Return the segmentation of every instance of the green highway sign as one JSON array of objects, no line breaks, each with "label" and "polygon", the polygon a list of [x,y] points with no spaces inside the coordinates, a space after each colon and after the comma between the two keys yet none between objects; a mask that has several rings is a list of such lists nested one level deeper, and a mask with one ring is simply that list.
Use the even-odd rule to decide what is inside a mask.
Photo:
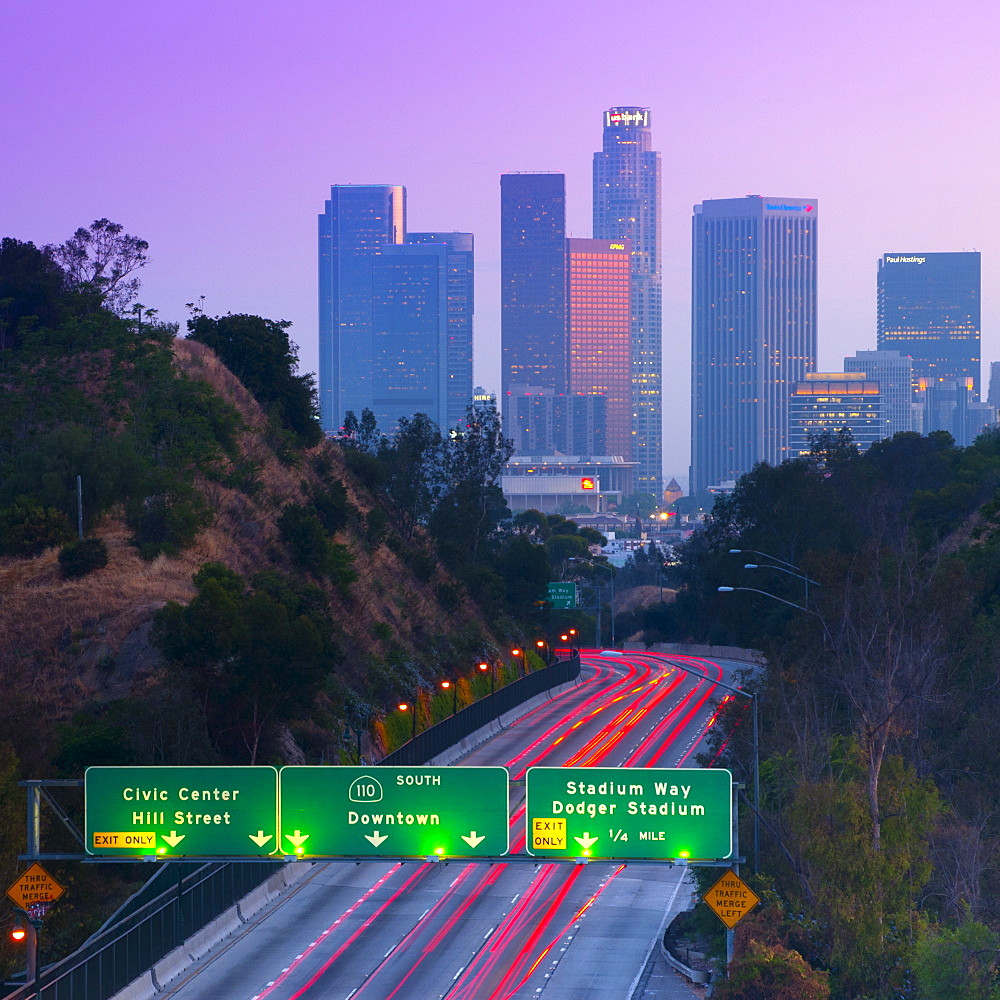
[{"label": "green highway sign", "polygon": [[464,857],[489,856],[507,854],[509,834],[508,771],[500,767],[427,767],[288,766],[280,769],[281,835],[283,853],[304,856],[420,856]]},{"label": "green highway sign", "polygon": [[85,773],[85,840],[87,853],[97,856],[267,856],[278,852],[278,771],[266,766],[168,767],[89,767]]},{"label": "green highway sign", "polygon": [[568,609],[577,607],[577,585],[573,582],[553,582],[547,584],[547,599],[553,609]]},{"label": "green highway sign", "polygon": [[538,857],[586,857],[616,859],[723,859],[732,855],[732,776],[728,770],[712,769],[532,767],[526,773],[527,852]]}]

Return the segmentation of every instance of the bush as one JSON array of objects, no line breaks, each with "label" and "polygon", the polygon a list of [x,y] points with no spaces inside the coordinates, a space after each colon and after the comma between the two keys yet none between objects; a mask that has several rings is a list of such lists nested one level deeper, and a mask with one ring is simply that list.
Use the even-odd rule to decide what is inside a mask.
[{"label": "bush", "polygon": [[41,506],[29,497],[20,497],[10,506],[0,511],[0,554],[19,556],[36,556],[49,547],[63,543],[72,537],[69,520],[64,513],[54,508]]},{"label": "bush", "polygon": [[67,543],[60,551],[58,557],[62,573],[65,578],[78,578],[86,575],[94,570],[105,567],[108,562],[108,554],[106,546],[103,540],[99,538],[88,538]]},{"label": "bush", "polygon": [[199,531],[211,522],[213,515],[204,498],[196,489],[178,483],[174,488],[132,504],[127,519],[133,531],[132,543],[137,546],[143,559],[151,560],[161,553],[173,555],[193,542]]},{"label": "bush", "polygon": [[463,598],[463,591],[460,585],[452,583],[444,582],[437,585],[436,594],[438,603],[442,609],[448,614],[452,614],[459,610],[461,606]]},{"label": "bush", "polygon": [[325,575],[329,546],[327,537],[320,519],[312,509],[296,504],[288,504],[277,521],[283,542],[296,562],[300,567],[317,575]]},{"label": "bush", "polygon": [[418,549],[404,550],[403,559],[414,575],[420,583],[427,583],[433,578],[437,569],[437,561],[425,551]]}]

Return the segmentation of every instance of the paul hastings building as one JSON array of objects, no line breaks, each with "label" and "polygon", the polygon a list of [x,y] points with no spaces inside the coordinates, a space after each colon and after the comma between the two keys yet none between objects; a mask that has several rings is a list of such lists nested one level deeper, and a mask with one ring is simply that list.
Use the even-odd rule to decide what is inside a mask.
[{"label": "paul hastings building", "polygon": [[887,253],[879,260],[877,286],[877,342],[879,351],[895,350],[913,360],[913,380],[972,379],[974,391],[978,397],[980,374],[980,299],[981,265],[979,252],[957,252],[923,253]]},{"label": "paul hastings building", "polygon": [[813,199],[752,197],[712,200],[694,207],[693,227],[692,394],[692,494],[738,478],[762,461],[775,465],[789,457],[789,404],[793,386],[816,368],[817,202]]}]

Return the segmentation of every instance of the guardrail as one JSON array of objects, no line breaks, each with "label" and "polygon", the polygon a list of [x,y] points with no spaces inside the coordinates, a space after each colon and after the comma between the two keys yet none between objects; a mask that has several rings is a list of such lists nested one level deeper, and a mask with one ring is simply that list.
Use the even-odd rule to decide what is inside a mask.
[{"label": "guardrail", "polygon": [[[119,992],[209,923],[283,867],[284,863],[239,862],[198,864],[179,862],[157,862],[157,871],[145,886],[126,901],[106,923],[73,954],[51,966],[40,970],[35,985],[15,987],[4,1000],[103,1000]],[[421,733],[380,763],[391,765],[417,765],[423,763],[524,702],[549,689],[579,677],[580,659],[578,654],[534,672],[506,686]]]},{"label": "guardrail", "polygon": [[381,765],[412,766],[424,764],[442,752],[529,699],[545,691],[577,678],[581,667],[579,653],[568,658],[559,660],[501,688],[495,692],[473,703],[447,719],[419,733],[412,739],[380,761]]},{"label": "guardrail", "polygon": [[[19,987],[7,996],[7,1000],[102,1000],[117,993],[203,926],[221,914],[282,866],[281,862],[263,866],[259,863],[215,863],[202,865],[185,877],[181,871],[171,872],[176,863],[178,869],[190,868],[190,864],[166,862],[167,872],[182,876],[157,896],[128,913],[129,901],[120,909],[121,919],[99,931],[70,956],[50,967],[39,970],[36,984]],[[164,878],[163,872],[157,872],[157,882]]]}]

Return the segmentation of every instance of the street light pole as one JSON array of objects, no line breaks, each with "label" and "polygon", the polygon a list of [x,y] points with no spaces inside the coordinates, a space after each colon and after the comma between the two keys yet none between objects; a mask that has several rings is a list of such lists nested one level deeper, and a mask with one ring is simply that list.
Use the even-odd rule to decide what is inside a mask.
[{"label": "street light pole", "polygon": [[481,672],[490,671],[491,689],[491,694],[495,694],[495,673],[493,661],[488,662],[481,662],[478,664],[478,668]]},{"label": "street light pole", "polygon": [[752,735],[754,762],[754,870],[756,874],[759,869],[759,740],[757,697],[755,693],[748,692],[719,680],[715,680],[700,672],[671,659],[670,663],[677,668],[696,677],[706,680],[723,688],[732,693],[750,699],[752,707]]},{"label": "street light pole", "polygon": [[523,652],[518,648],[511,649],[511,654],[514,659],[517,666],[519,678],[524,676],[521,657]]},{"label": "street light pole", "polygon": [[411,740],[416,738],[416,727],[417,721],[416,717],[417,713],[417,702],[415,699],[411,704],[405,703],[401,703],[397,706],[401,712],[411,711]]},{"label": "street light pole", "polygon": [[745,563],[743,568],[748,570],[761,569],[768,569],[782,572],[786,574],[803,580],[805,584],[805,601],[807,605],[809,601],[809,587],[810,583],[817,587],[822,586],[817,582],[812,580],[807,576],[803,574],[795,572],[781,566],[764,564]]},{"label": "street light pole", "polygon": [[742,591],[760,594],[771,598],[789,606],[821,618],[823,617],[817,612],[805,607],[786,600],[771,593],[753,588],[722,586],[718,586],[717,591],[721,593],[725,593],[737,591]]},{"label": "street light pole", "polygon": [[452,715],[454,716],[457,711],[457,682],[453,680],[445,680],[440,683],[441,688],[447,691],[450,687],[453,697],[453,708]]}]

